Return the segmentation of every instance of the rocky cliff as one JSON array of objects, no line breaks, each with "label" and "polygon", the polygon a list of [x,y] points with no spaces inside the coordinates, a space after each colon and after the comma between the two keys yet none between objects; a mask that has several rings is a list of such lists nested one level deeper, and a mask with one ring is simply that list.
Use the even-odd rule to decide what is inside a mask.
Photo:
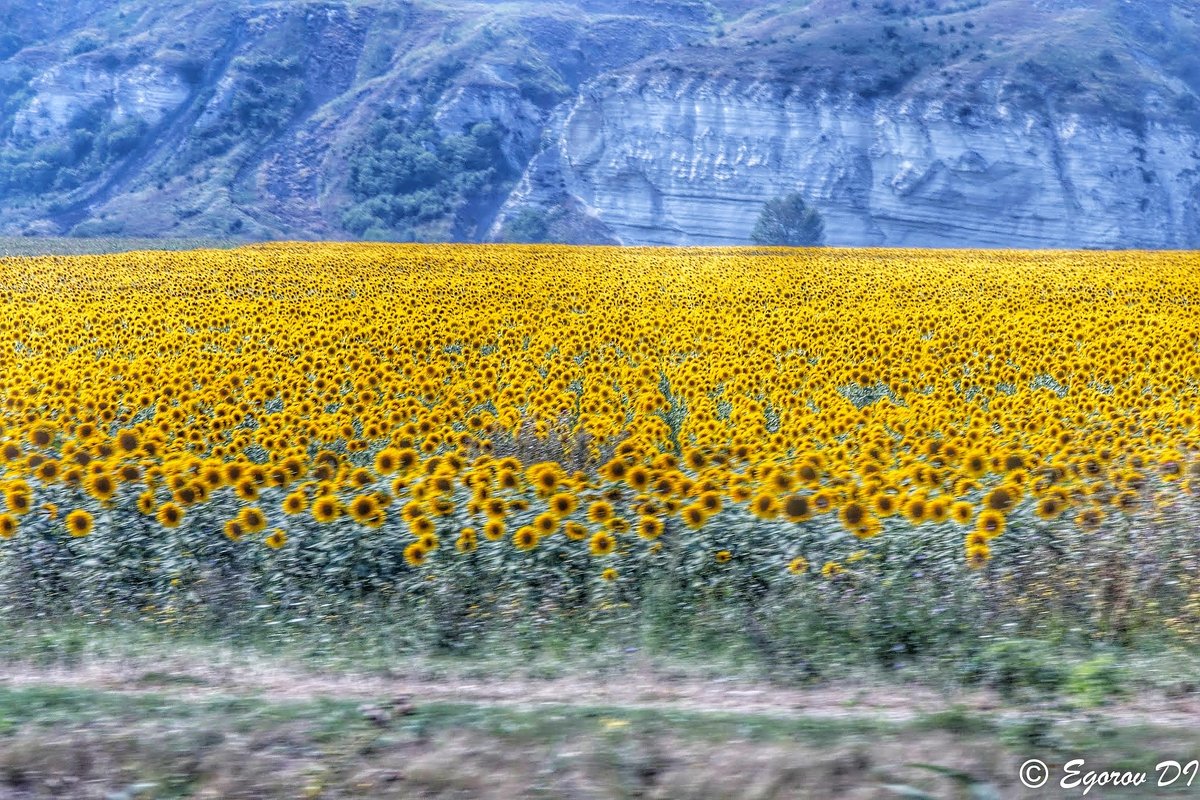
[{"label": "rocky cliff", "polygon": [[555,207],[572,200],[610,232],[612,240],[631,244],[698,245],[745,244],[763,201],[794,191],[801,191],[824,214],[828,244],[933,247],[1196,247],[1200,242],[1200,135],[1194,127],[1169,121],[1153,122],[1140,131],[1076,113],[1035,112],[998,101],[963,120],[942,103],[840,96],[788,97],[781,86],[700,80],[677,81],[655,78],[589,86],[560,113],[549,130],[549,140],[510,199],[506,216],[524,207]]},{"label": "rocky cliff", "polygon": [[1200,240],[1200,39],[1195,2],[1129,3],[1122,0],[806,0],[784,3],[737,0],[597,0],[504,3],[350,0],[195,2],[13,0],[0,18],[0,234],[108,234],[258,238],[531,239],[638,244],[745,244],[764,200],[798,190],[821,211],[830,245],[1074,247],[1195,247]]}]

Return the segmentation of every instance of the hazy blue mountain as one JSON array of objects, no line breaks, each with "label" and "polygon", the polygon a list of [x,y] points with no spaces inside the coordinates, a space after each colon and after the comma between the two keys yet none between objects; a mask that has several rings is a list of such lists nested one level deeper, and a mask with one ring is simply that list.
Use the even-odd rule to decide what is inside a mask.
[{"label": "hazy blue mountain", "polygon": [[0,234],[104,234],[267,238],[518,239],[671,244],[747,244],[763,201],[798,190],[825,218],[826,242],[846,245],[1193,247],[1200,243],[1200,47],[1197,2],[1026,0],[633,0],[568,2],[164,0],[8,0],[0,4]]}]

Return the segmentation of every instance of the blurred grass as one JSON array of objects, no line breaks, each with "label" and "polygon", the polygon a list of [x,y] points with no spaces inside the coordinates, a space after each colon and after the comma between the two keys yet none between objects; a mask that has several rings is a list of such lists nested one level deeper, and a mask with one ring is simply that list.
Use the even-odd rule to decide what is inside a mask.
[{"label": "blurred grass", "polygon": [[101,237],[88,238],[80,237],[0,237],[0,257],[100,254],[144,250],[185,250],[205,248],[231,248],[250,243],[245,241],[205,238],[169,238]]},{"label": "blurred grass", "polygon": [[[1053,764],[1080,757],[1105,768],[1148,770],[1165,758],[1183,758],[1200,749],[1200,729],[1156,722],[1152,712],[1074,704],[1066,693],[1014,695],[996,707],[959,705],[949,691],[942,709],[915,704],[909,717],[887,716],[870,703],[874,697],[908,697],[915,685],[937,685],[938,677],[897,671],[850,676],[845,703],[813,709],[780,699],[778,709],[742,711],[693,703],[685,707],[600,706],[583,694],[591,685],[620,682],[645,654],[560,640],[555,648],[526,649],[517,638],[463,654],[437,654],[378,645],[396,631],[384,629],[357,638],[284,625],[237,630],[125,622],[86,624],[59,621],[0,625],[0,797],[396,797],[894,797],[894,787],[907,787],[933,797],[955,797],[963,774],[992,796],[1020,796],[1017,765],[1035,755]],[[737,662],[712,651],[649,658],[664,687],[678,681],[711,688],[718,700]],[[346,676],[420,676],[408,685],[471,683],[474,692],[409,697],[411,714],[392,713],[393,697],[376,697]],[[1126,664],[1125,695],[1162,693],[1195,669],[1165,652]],[[501,677],[577,683],[581,694],[548,701],[507,696],[487,680]],[[1036,648],[1021,655],[1057,659],[1067,670],[1070,653]],[[1106,792],[1105,797],[1137,797],[1133,790]],[[407,685],[406,681],[376,680],[371,686]],[[770,699],[772,682],[756,683]]]},{"label": "blurred grass", "polygon": [[397,609],[382,615],[365,606],[355,624],[302,620],[218,624],[203,618],[181,618],[167,625],[144,619],[111,618],[106,621],[65,616],[42,620],[0,614],[0,662],[68,670],[89,663],[135,663],[164,674],[164,654],[188,662],[256,669],[262,663],[285,664],[296,671],[336,675],[393,676],[399,674],[451,677],[476,681],[492,678],[551,680],[582,673],[613,681],[639,669],[694,682],[716,679],[792,688],[828,685],[883,685],[911,683],[951,695],[980,688],[996,692],[1008,705],[1025,706],[1059,700],[1085,709],[1148,693],[1173,697],[1195,696],[1200,690],[1200,664],[1192,648],[1161,641],[1142,641],[1137,648],[1102,648],[1020,638],[990,638],[992,644],[972,651],[947,649],[940,656],[884,666],[855,649],[853,641],[842,642],[825,637],[804,637],[802,662],[777,663],[756,648],[734,614],[725,619],[716,614],[674,627],[675,637],[664,637],[618,618],[597,621],[590,630],[548,622],[483,633],[469,648],[449,649],[431,645],[416,622]]},{"label": "blurred grass", "polygon": [[[1185,756],[1200,747],[1200,731],[1139,725],[1113,726],[1082,719],[1072,724],[1045,720],[1031,712],[1015,716],[958,709],[900,724],[868,719],[779,718],[769,715],[551,705],[529,709],[415,700],[412,713],[380,722],[367,716],[356,701],[333,697],[285,702],[234,696],[188,697],[185,691],[128,692],[32,685],[0,688],[0,795],[99,797],[491,797],[636,796],[754,797],[827,796],[890,797],[889,785],[909,786],[933,796],[955,796],[951,772],[1001,796],[1017,796],[1016,766],[1032,753],[1052,763],[1074,756],[1115,769],[1151,770],[1161,758]],[[1105,797],[1135,797],[1116,789]]]}]

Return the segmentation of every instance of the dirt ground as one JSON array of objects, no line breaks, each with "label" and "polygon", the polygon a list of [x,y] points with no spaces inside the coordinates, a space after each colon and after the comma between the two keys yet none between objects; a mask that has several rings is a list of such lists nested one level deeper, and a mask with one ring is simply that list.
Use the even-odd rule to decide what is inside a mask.
[{"label": "dirt ground", "polygon": [[[0,687],[59,686],[114,692],[157,693],[169,685],[172,696],[185,700],[241,695],[274,702],[329,699],[374,701],[406,696],[413,703],[448,702],[529,710],[559,706],[750,715],[788,718],[847,719],[859,717],[891,723],[906,723],[951,709],[1002,715],[1009,713],[1000,697],[987,690],[940,691],[915,684],[831,683],[812,688],[779,687],[737,679],[705,679],[645,668],[609,675],[580,674],[561,677],[480,678],[421,668],[391,670],[387,675],[322,672],[270,663],[213,664],[186,657],[170,657],[152,662],[137,660],[96,661],[70,668],[9,665],[0,676]],[[1110,704],[1096,712],[1113,723],[1192,728],[1200,722],[1200,693],[1177,696],[1145,695]]]},{"label": "dirt ground", "polygon": [[[792,688],[634,668],[606,675],[584,672],[540,678],[488,677],[419,665],[357,676],[246,658],[227,662],[181,654],[162,658],[90,660],[71,668],[9,663],[0,675],[0,694],[19,719],[6,723],[0,706],[0,800],[41,798],[339,798],[343,797],[518,798],[969,798],[1048,797],[1017,782],[1018,768],[1025,758],[1046,753],[1049,761],[1082,746],[1056,732],[1086,719],[1080,730],[1109,730],[1108,739],[1087,738],[1096,756],[1152,765],[1172,747],[1195,747],[1199,742],[1200,701],[1195,696],[1134,698],[1091,712],[1010,707],[989,691],[939,691],[923,686],[850,683]],[[22,711],[37,702],[39,713]]]}]

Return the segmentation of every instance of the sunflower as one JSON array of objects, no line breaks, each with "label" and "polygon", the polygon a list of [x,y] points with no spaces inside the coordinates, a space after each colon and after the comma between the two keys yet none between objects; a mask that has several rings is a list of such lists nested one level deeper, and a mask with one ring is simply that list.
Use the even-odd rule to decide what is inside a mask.
[{"label": "sunflower", "polygon": [[537,547],[538,543],[538,538],[536,530],[532,526],[526,525],[518,528],[514,533],[512,539],[514,545],[518,550],[525,551],[530,551]]},{"label": "sunflower", "polygon": [[16,517],[8,513],[0,514],[0,539],[10,539],[14,537],[18,529],[18,521]]},{"label": "sunflower", "polygon": [[1053,520],[1060,516],[1066,508],[1066,504],[1061,497],[1055,494],[1048,494],[1038,500],[1035,509],[1035,513],[1040,519],[1047,520]]},{"label": "sunflower", "polygon": [[811,508],[808,496],[799,493],[789,495],[785,498],[782,504],[782,512],[786,519],[792,522],[797,523],[807,520],[811,517]]},{"label": "sunflower", "polygon": [[506,531],[504,521],[493,519],[487,522],[484,526],[484,536],[490,541],[498,541],[504,538]]},{"label": "sunflower", "polygon": [[973,569],[979,569],[986,565],[991,557],[991,552],[988,546],[985,544],[968,547],[966,551],[966,561],[969,567]]},{"label": "sunflower", "polygon": [[358,488],[363,488],[370,485],[374,482],[374,478],[368,470],[360,467],[353,470],[350,474],[348,480],[349,485]]},{"label": "sunflower", "polygon": [[595,523],[602,524],[611,520],[614,514],[612,504],[605,500],[599,500],[591,503],[588,509],[588,518]]},{"label": "sunflower", "polygon": [[636,491],[641,492],[645,490],[648,486],[651,478],[651,473],[643,466],[640,465],[630,468],[626,476],[626,483]]},{"label": "sunflower", "polygon": [[328,523],[334,520],[340,515],[341,509],[340,505],[336,498],[331,496],[322,496],[315,499],[312,504],[311,509],[312,516],[315,521],[322,524]]},{"label": "sunflower", "polygon": [[805,573],[809,568],[809,562],[803,556],[797,556],[790,561],[787,568],[789,573],[793,575],[799,575]]},{"label": "sunflower", "polygon": [[123,430],[117,435],[116,444],[118,451],[125,454],[131,454],[138,450],[141,444],[140,438],[135,430]]},{"label": "sunflower", "polygon": [[619,458],[615,458],[600,468],[600,473],[607,481],[618,482],[624,479],[628,475],[629,468],[624,459]]},{"label": "sunflower", "polygon": [[560,521],[558,516],[551,512],[545,512],[536,516],[533,522],[533,526],[537,530],[539,537],[549,536],[557,530]]},{"label": "sunflower", "polygon": [[200,498],[200,493],[194,485],[189,484],[175,489],[174,496],[174,500],[182,506],[186,507],[195,504]]},{"label": "sunflower", "polygon": [[776,518],[779,510],[779,505],[776,497],[772,494],[764,492],[759,494],[752,499],[750,509],[752,514],[760,519],[769,520]]},{"label": "sunflower", "polygon": [[561,481],[557,470],[549,468],[545,468],[539,470],[531,476],[530,482],[540,496],[549,497],[559,485]]},{"label": "sunflower", "polygon": [[710,515],[718,513],[722,510],[722,503],[720,495],[716,491],[710,490],[701,493],[696,502]]},{"label": "sunflower", "polygon": [[927,508],[927,516],[930,521],[936,524],[941,524],[949,520],[950,503],[948,499],[944,497],[937,497],[929,501]]},{"label": "sunflower", "polygon": [[876,518],[871,516],[867,516],[857,525],[850,528],[850,532],[856,537],[860,539],[869,539],[878,536],[882,531],[882,523]]},{"label": "sunflower", "polygon": [[286,543],[288,538],[284,530],[280,528],[274,528],[270,534],[263,540],[264,544],[269,548],[273,550],[280,550]]},{"label": "sunflower", "polygon": [[485,516],[491,520],[503,520],[507,514],[508,508],[506,503],[503,499],[496,497],[492,497],[483,502],[482,509]]},{"label": "sunflower", "polygon": [[381,475],[390,475],[395,472],[399,468],[400,460],[400,452],[394,448],[384,448],[375,456],[374,466],[377,473]]},{"label": "sunflower", "polygon": [[112,498],[115,494],[117,489],[117,484],[113,477],[105,472],[92,474],[85,482],[85,489],[96,499],[102,502],[106,502]]},{"label": "sunflower", "polygon": [[1081,529],[1085,531],[1093,531],[1099,528],[1104,521],[1105,517],[1104,513],[1098,506],[1089,506],[1078,513],[1075,517],[1075,524]]},{"label": "sunflower", "polygon": [[1000,535],[1004,532],[1006,525],[1006,520],[1003,513],[995,509],[990,508],[986,508],[980,512],[976,522],[975,530],[990,539],[994,538]]},{"label": "sunflower", "polygon": [[656,517],[650,516],[643,516],[638,518],[637,529],[638,535],[647,540],[653,540],[659,537],[663,532],[664,528],[664,524],[662,520]]},{"label": "sunflower", "polygon": [[966,501],[957,501],[950,506],[949,515],[952,520],[961,525],[969,524],[974,516],[975,510],[973,505]]},{"label": "sunflower", "polygon": [[988,471],[990,459],[986,453],[979,451],[973,451],[966,454],[962,462],[964,472],[971,478],[979,478]]},{"label": "sunflower", "polygon": [[464,554],[472,552],[476,549],[478,545],[476,532],[474,528],[463,528],[456,540],[455,545],[456,551]]},{"label": "sunflower", "polygon": [[53,440],[54,436],[54,432],[51,427],[44,425],[38,425],[33,427],[29,434],[29,441],[32,446],[39,448],[45,448],[49,446]]},{"label": "sunflower", "polygon": [[347,506],[347,512],[354,521],[360,524],[366,524],[378,516],[381,511],[375,494],[362,494],[355,497]]},{"label": "sunflower", "polygon": [[905,518],[909,520],[912,524],[917,525],[925,521],[928,517],[928,504],[924,496],[918,494],[909,497],[901,506],[901,510]]},{"label": "sunflower", "polygon": [[182,523],[184,516],[184,512],[179,506],[172,502],[166,502],[161,505],[158,510],[156,516],[159,524],[166,528],[176,528]]},{"label": "sunflower", "polygon": [[307,508],[307,496],[303,490],[298,490],[288,494],[281,503],[281,508],[284,513],[288,515],[293,515],[301,513]]},{"label": "sunflower", "polygon": [[420,457],[417,451],[410,447],[402,447],[396,451],[396,469],[400,471],[405,472],[412,470],[419,463]]},{"label": "sunflower", "polygon": [[5,500],[9,510],[16,515],[24,515],[30,510],[32,503],[30,494],[27,488],[19,486],[8,488],[5,496]]},{"label": "sunflower", "polygon": [[872,499],[872,504],[876,515],[882,518],[890,517],[899,511],[899,504],[895,495],[887,492],[878,492]]},{"label": "sunflower", "polygon": [[53,459],[47,459],[37,466],[34,473],[40,482],[45,483],[51,483],[56,480],[60,472],[60,467],[59,462]]},{"label": "sunflower", "polygon": [[835,561],[828,561],[823,566],[821,572],[822,576],[828,579],[832,579],[837,577],[844,573],[845,571],[841,564]]},{"label": "sunflower", "polygon": [[860,503],[856,501],[850,501],[841,509],[840,518],[843,525],[847,528],[854,528],[860,525],[867,517],[867,512],[865,507]]},{"label": "sunflower", "polygon": [[241,523],[236,519],[230,519],[225,522],[223,528],[224,535],[233,542],[239,542],[243,537],[246,532]]},{"label": "sunflower", "polygon": [[66,529],[71,536],[77,538],[86,537],[92,531],[94,523],[92,515],[87,510],[76,510],[69,513],[65,518]]},{"label": "sunflower", "polygon": [[964,542],[965,547],[968,548],[975,546],[985,546],[988,544],[989,538],[986,534],[978,531],[973,531],[966,536]]},{"label": "sunflower", "polygon": [[259,486],[253,479],[246,477],[235,484],[235,493],[239,499],[245,502],[253,502],[259,497]]},{"label": "sunflower", "polygon": [[223,475],[225,483],[231,485],[235,485],[241,481],[245,473],[245,465],[239,462],[227,462],[223,468]]},{"label": "sunflower", "polygon": [[1179,480],[1183,473],[1183,464],[1181,459],[1176,456],[1170,456],[1160,461],[1158,465],[1159,474],[1163,481],[1172,482]]},{"label": "sunflower", "polygon": [[1020,498],[1019,494],[1014,487],[1007,485],[1003,485],[995,488],[985,496],[983,503],[986,508],[1000,512],[1007,512],[1012,509]]},{"label": "sunflower", "polygon": [[[576,509],[578,502],[575,496],[569,493],[556,493],[548,500],[548,508],[550,512],[560,519],[569,515]],[[500,501],[500,507],[503,508],[503,501]]]},{"label": "sunflower", "polygon": [[708,516],[702,507],[698,503],[693,503],[683,508],[679,513],[685,525],[694,530],[698,530],[706,523]]},{"label": "sunflower", "polygon": [[405,560],[408,565],[414,568],[421,567],[427,559],[427,551],[421,546],[420,542],[413,542],[404,549],[403,555]]},{"label": "sunflower", "polygon": [[1140,502],[1137,492],[1126,490],[1115,494],[1111,501],[1112,505],[1119,510],[1126,512],[1130,511],[1136,507]]},{"label": "sunflower", "polygon": [[589,541],[589,551],[592,556],[599,557],[610,555],[616,549],[616,539],[609,533],[602,531],[594,534]]},{"label": "sunflower", "polygon": [[253,534],[258,533],[265,529],[267,524],[266,516],[258,507],[248,507],[242,509],[238,515],[237,520],[245,531],[247,533]]},{"label": "sunflower", "polygon": [[615,581],[618,577],[618,571],[610,567],[602,571],[600,576],[603,581],[610,582]]},{"label": "sunflower", "polygon": [[715,560],[719,563],[723,564],[728,562],[732,559],[733,555],[729,550],[720,550],[715,553]]}]

